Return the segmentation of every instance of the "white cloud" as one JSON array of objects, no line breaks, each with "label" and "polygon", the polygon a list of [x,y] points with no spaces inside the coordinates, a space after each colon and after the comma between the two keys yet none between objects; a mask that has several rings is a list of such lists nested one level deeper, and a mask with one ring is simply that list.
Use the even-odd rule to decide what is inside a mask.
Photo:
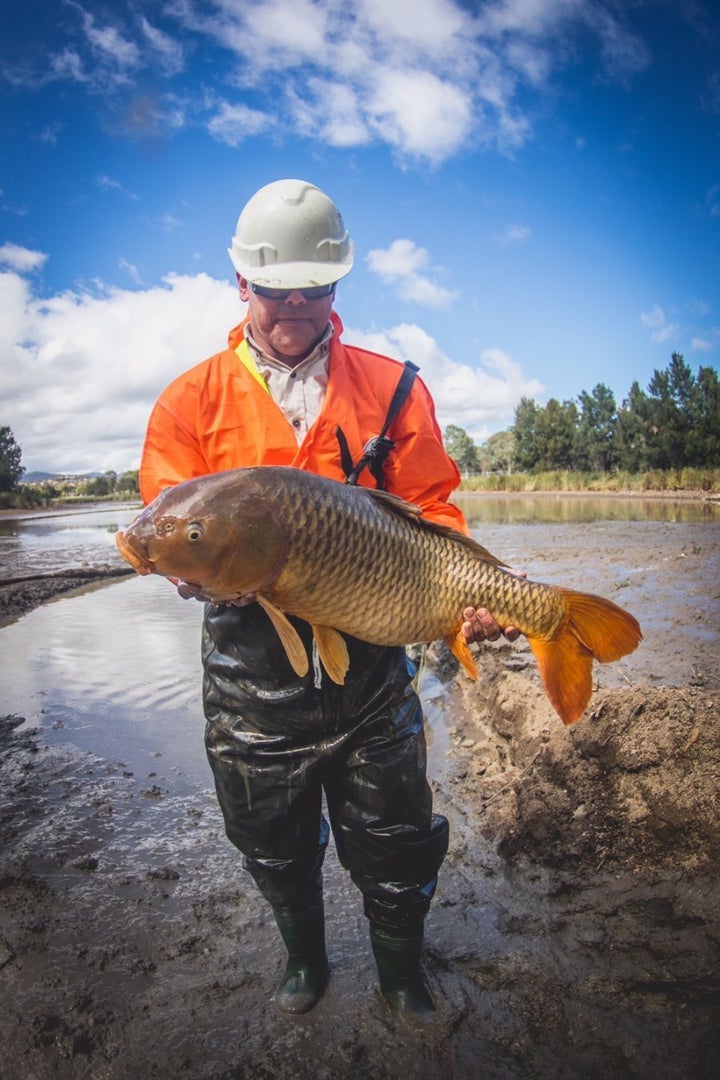
[{"label": "white cloud", "polygon": [[[578,36],[596,42],[598,75],[625,83],[646,66],[650,57],[642,41],[627,29],[623,15],[592,0],[488,0],[481,7],[456,0],[287,0],[175,0],[165,8],[154,8],[152,19],[121,7],[99,18],[75,0],[65,0],[81,28],[69,21],[67,41],[58,41],[52,54],[7,66],[6,76],[14,85],[38,88],[56,80],[84,85],[105,99],[125,134],[173,132],[186,123],[203,124],[212,136],[232,146],[271,127],[280,134],[297,132],[337,147],[363,146],[372,141],[384,143],[403,159],[437,165],[459,152],[480,144],[509,154],[532,137],[531,111],[542,94],[558,92],[555,83],[577,58]],[[189,75],[184,58],[208,37],[223,50],[221,61],[198,76]],[[174,95],[158,88],[158,79],[174,80],[182,70],[185,81],[182,107],[166,107]],[[216,109],[211,103],[221,95],[227,100]],[[711,198],[709,213],[716,212],[716,199]],[[129,98],[118,107],[118,94]]]},{"label": "white cloud", "polygon": [[397,284],[400,297],[404,300],[423,304],[430,307],[441,308],[447,307],[456,295],[425,274],[420,273],[430,262],[429,252],[408,239],[398,239],[393,241],[388,249],[373,249],[366,255],[366,261],[371,271],[378,274],[385,282]]},{"label": "white cloud", "polygon": [[641,324],[651,330],[651,340],[656,343],[663,344],[677,337],[680,330],[679,324],[668,322],[664,309],[656,303],[650,311],[642,311],[640,317]]},{"label": "white cloud", "polygon": [[111,24],[103,26],[98,26],[94,16],[83,8],[80,4],[74,3],[70,0],[66,0],[68,6],[74,8],[79,12],[87,40],[93,51],[101,56],[103,60],[122,72],[123,70],[137,68],[140,62],[141,52],[137,45],[126,37],[118,27]]},{"label": "white cloud", "polygon": [[139,201],[139,196],[134,192],[126,188],[118,181],[106,175],[102,175],[97,178],[96,183],[98,187],[105,190],[112,191],[116,191],[132,201]]},{"label": "white cloud", "polygon": [[115,288],[96,294],[67,291],[42,300],[33,293],[30,283],[15,273],[0,274],[0,396],[4,405],[4,418],[22,448],[25,468],[73,471],[114,469],[118,471],[137,467],[149,411],[162,388],[180,373],[224,346],[226,331],[243,316],[236,289],[201,273],[195,276],[168,275],[163,286],[136,291]]},{"label": "white cloud", "polygon": [[498,240],[501,246],[506,247],[521,244],[528,240],[532,234],[532,229],[525,225],[514,224],[508,226]]},{"label": "white cloud", "polygon": [[720,327],[712,326],[703,337],[697,336],[692,338],[691,345],[691,350],[699,352],[713,352],[720,348]]},{"label": "white cloud", "polygon": [[20,273],[24,273],[39,269],[43,266],[48,257],[45,253],[20,246],[10,242],[0,245],[0,265],[7,267]]},{"label": "white cloud", "polygon": [[651,328],[657,328],[662,326],[666,322],[664,310],[657,304],[649,311],[642,310],[640,317],[642,325]]},{"label": "white cloud", "polygon": [[279,131],[289,122],[298,124],[303,133],[337,146],[364,145],[372,137],[389,145],[402,156],[438,164],[475,141],[510,152],[531,137],[531,124],[521,104],[525,88],[542,93],[573,55],[568,43],[574,30],[593,33],[608,73],[625,80],[648,61],[641,42],[608,12],[598,12],[594,0],[499,0],[485,5],[477,16],[458,0],[355,0],[341,5],[335,0],[261,0],[245,5],[219,0],[203,3],[175,3],[173,11],[186,32],[210,36],[236,59],[235,76],[244,96],[246,88],[263,95]]},{"label": "white cloud", "polygon": [[222,102],[216,113],[209,121],[207,127],[211,135],[219,141],[233,147],[237,146],[247,138],[258,134],[272,124],[271,118],[266,114],[243,105],[234,105],[228,102]]},{"label": "white cloud", "polygon": [[404,360],[409,359],[420,366],[420,374],[434,398],[439,422],[443,429],[451,423],[461,426],[479,443],[495,432],[511,425],[516,407],[522,397],[534,398],[542,394],[545,388],[538,380],[526,378],[518,364],[500,349],[487,349],[471,362],[458,362],[445,355],[436,340],[415,324],[401,324],[380,332],[369,334],[355,328],[347,328],[345,334],[346,341]]},{"label": "white cloud", "polygon": [[145,17],[141,15],[140,26],[145,37],[157,54],[162,68],[167,75],[173,75],[184,69],[184,58],[182,46],[168,34],[151,24]]},{"label": "white cloud", "polygon": [[415,157],[424,157],[433,163],[438,164],[456,152],[469,138],[472,116],[472,98],[468,90],[440,78],[431,71],[398,70],[392,71],[378,70],[375,74],[375,86],[368,103],[371,127],[387,142],[403,154]]}]

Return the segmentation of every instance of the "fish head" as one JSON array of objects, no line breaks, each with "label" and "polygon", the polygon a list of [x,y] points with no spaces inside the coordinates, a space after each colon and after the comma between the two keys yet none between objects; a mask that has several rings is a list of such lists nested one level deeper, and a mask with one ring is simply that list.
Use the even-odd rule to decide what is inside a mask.
[{"label": "fish head", "polygon": [[271,494],[252,482],[252,469],[214,474],[187,481],[164,491],[143,511],[127,529],[116,534],[116,543],[122,557],[140,574],[156,574],[181,580],[198,587],[203,594],[218,602],[237,599],[267,588],[280,572],[287,556],[287,538],[278,520]]}]

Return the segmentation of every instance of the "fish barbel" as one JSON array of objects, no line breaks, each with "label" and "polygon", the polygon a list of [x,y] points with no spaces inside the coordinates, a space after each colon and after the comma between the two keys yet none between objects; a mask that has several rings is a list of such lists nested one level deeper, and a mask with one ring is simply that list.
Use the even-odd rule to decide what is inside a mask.
[{"label": "fish barbel", "polygon": [[282,641],[295,672],[302,676],[308,672],[308,657],[288,614],[311,623],[321,662],[334,682],[343,683],[349,663],[344,633],[377,645],[394,646],[445,639],[470,677],[477,678],[476,664],[461,630],[465,606],[486,607],[501,627],[514,625],[529,639],[548,698],[565,724],[579,720],[591,697],[593,659],[609,663],[635,650],[643,635],[635,617],[605,598],[518,577],[477,542],[455,530],[424,520],[418,508],[386,493],[348,485],[293,468],[266,466],[222,472],[186,481],[163,491],[116,540],[121,554],[139,574],[153,573],[189,582],[216,603],[252,597],[264,607]]}]

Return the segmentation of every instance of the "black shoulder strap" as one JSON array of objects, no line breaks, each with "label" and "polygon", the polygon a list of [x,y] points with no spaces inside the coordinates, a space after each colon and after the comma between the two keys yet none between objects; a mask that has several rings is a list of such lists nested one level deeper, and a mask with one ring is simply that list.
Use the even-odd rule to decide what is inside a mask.
[{"label": "black shoulder strap", "polygon": [[362,458],[353,466],[346,438],[340,427],[337,427],[336,432],[340,448],[342,466],[346,474],[346,483],[355,485],[363,469],[368,466],[380,490],[384,490],[383,467],[388,455],[396,444],[386,436],[389,429],[407,398],[420,367],[407,360],[392,397],[384,425],[379,435],[370,439],[364,448]]}]

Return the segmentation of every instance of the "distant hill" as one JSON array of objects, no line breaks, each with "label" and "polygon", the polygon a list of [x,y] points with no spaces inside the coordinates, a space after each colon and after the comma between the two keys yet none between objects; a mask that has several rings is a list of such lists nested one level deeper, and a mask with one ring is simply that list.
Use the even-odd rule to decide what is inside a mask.
[{"label": "distant hill", "polygon": [[86,480],[97,478],[103,474],[99,472],[90,472],[79,474],[73,473],[69,474],[65,473],[52,473],[41,471],[33,471],[24,473],[21,479],[21,483],[40,483],[53,480],[60,481],[66,481],[71,480],[75,481]]}]

